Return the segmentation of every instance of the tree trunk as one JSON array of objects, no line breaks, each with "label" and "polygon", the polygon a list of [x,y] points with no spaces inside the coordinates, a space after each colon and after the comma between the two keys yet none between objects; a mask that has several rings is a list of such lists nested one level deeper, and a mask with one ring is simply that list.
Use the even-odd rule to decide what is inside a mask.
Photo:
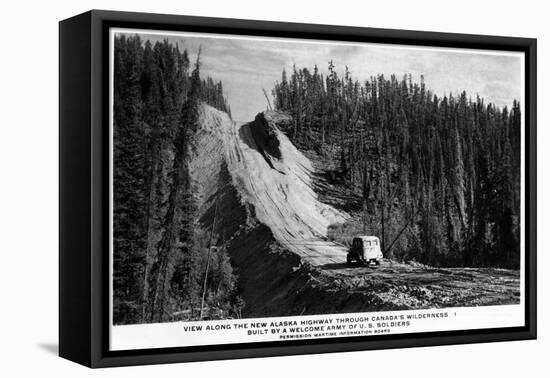
[{"label": "tree trunk", "polygon": [[172,271],[172,265],[174,257],[178,251],[178,234],[181,230],[181,219],[184,214],[181,209],[186,190],[186,184],[188,172],[185,160],[187,153],[187,146],[184,127],[180,127],[178,131],[180,135],[176,138],[175,145],[176,153],[174,159],[174,164],[173,169],[174,179],[172,185],[172,189],[169,196],[165,223],[164,227],[165,231],[161,240],[158,256],[158,267],[156,275],[156,285],[154,289],[154,298],[153,298],[151,319],[155,322],[162,321],[164,317],[166,303]]}]

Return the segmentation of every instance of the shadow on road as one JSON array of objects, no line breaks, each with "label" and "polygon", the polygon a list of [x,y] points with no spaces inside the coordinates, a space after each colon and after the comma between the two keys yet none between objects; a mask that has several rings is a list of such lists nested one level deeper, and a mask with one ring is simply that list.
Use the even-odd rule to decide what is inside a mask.
[{"label": "shadow on road", "polygon": [[331,263],[327,264],[321,265],[318,267],[324,270],[347,270],[354,269],[361,270],[362,268],[363,272],[365,269],[370,270],[376,270],[381,268],[382,267],[372,264],[366,264],[362,265],[356,263],[352,265],[345,263]]},{"label": "shadow on road", "polygon": [[321,265],[318,267],[324,270],[331,270],[346,269],[353,268],[353,266],[349,265],[346,263],[331,263],[327,264]]}]

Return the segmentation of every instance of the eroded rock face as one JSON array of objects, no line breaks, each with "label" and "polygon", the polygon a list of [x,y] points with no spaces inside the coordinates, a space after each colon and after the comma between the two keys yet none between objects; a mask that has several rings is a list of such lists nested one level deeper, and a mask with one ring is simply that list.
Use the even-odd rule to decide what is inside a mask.
[{"label": "eroded rock face", "polygon": [[259,113],[255,118],[254,122],[250,124],[250,129],[254,140],[261,153],[269,154],[273,158],[281,159],[280,142],[277,136],[276,127],[274,122],[269,122],[263,113]]}]

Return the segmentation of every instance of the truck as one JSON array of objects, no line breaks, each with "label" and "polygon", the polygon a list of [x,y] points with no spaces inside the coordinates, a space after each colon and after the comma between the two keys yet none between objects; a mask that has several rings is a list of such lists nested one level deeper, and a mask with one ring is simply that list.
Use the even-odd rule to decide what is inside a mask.
[{"label": "truck", "polygon": [[367,264],[374,263],[379,266],[381,261],[384,258],[380,246],[380,241],[378,237],[374,236],[358,236],[353,238],[352,243],[347,254],[347,263],[351,265],[355,263],[362,264]]}]

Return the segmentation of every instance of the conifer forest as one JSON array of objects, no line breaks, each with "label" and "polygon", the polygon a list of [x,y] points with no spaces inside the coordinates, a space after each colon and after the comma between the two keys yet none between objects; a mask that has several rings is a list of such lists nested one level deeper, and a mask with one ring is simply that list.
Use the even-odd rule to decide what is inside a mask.
[{"label": "conifer forest", "polygon": [[[136,36],[127,37],[122,35],[115,42],[114,123],[114,225],[114,282],[114,317],[118,323],[162,321],[181,308],[191,309],[189,317],[198,316],[202,292],[202,274],[206,268],[205,252],[210,235],[198,231],[192,187],[186,162],[189,142],[196,130],[198,102],[203,102],[228,113],[229,107],[224,97],[222,83],[200,77],[200,53],[196,62],[190,62],[188,52],[170,44],[166,41],[153,44]],[[218,310],[222,313],[237,311],[239,300],[235,291],[235,279],[227,256],[222,252],[214,255],[212,280],[207,301],[224,303]]]},{"label": "conifer forest", "polygon": [[344,206],[359,217],[356,227],[380,236],[382,247],[391,257],[401,260],[415,260],[429,265],[519,268],[520,166],[520,139],[521,115],[519,103],[515,100],[509,108],[499,108],[467,93],[440,95],[428,91],[422,77],[419,82],[413,82],[409,74],[402,78],[375,76],[364,82],[354,80],[348,68],[340,76],[331,61],[327,78],[319,74],[318,69],[294,68],[290,75],[283,71],[281,80],[274,87],[275,108],[292,114],[294,121],[285,131],[292,141],[302,149],[316,151],[331,168],[323,173],[349,189],[350,200]]}]

